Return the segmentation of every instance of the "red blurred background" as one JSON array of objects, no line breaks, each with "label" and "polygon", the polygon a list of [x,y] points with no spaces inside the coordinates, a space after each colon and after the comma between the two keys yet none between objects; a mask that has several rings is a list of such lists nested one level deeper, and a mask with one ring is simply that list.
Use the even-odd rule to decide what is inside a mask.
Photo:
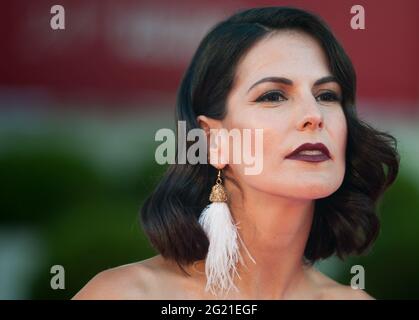
[{"label": "red blurred background", "polygon": [[[418,40],[419,23],[417,17],[419,10],[419,1],[412,0],[394,1],[270,1],[174,1],[162,0],[156,1],[64,0],[59,2],[46,0],[34,1],[3,1],[0,20],[1,40],[1,59],[0,88],[4,96],[20,94],[37,99],[45,99],[83,101],[84,108],[89,102],[125,102],[117,105],[125,108],[134,105],[126,102],[173,98],[185,68],[199,42],[212,25],[236,11],[245,8],[264,5],[291,5],[314,11],[326,20],[342,43],[352,59],[358,73],[358,100],[371,102],[371,107],[408,114],[416,112],[419,99],[419,44]],[[65,7],[66,30],[52,30],[49,23],[52,16],[50,9],[53,4],[61,4]],[[366,30],[354,30],[350,28],[351,6],[359,4],[365,8]],[[140,103],[140,108],[146,105]]]}]

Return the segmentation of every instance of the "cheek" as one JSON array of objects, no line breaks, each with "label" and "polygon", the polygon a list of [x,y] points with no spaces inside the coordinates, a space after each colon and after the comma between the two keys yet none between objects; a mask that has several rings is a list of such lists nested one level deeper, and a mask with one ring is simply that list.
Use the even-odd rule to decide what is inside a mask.
[{"label": "cheek", "polygon": [[263,131],[263,150],[264,162],[267,166],[277,164],[279,164],[281,160],[281,153],[284,149],[284,144],[286,133],[281,131],[280,129],[274,128],[265,128]]},{"label": "cheek", "polygon": [[343,181],[346,169],[346,155],[347,133],[347,127],[346,118],[344,114],[342,108],[341,110],[331,113],[326,120],[327,122],[327,129],[329,138],[329,142],[334,154],[333,168],[331,171],[335,176],[335,184],[340,185]]},{"label": "cheek", "polygon": [[[245,167],[254,166],[261,167],[261,171],[258,176],[270,173],[265,170],[272,170],[273,165],[278,165],[281,148],[283,148],[285,133],[287,118],[283,115],[274,114],[268,110],[243,110],[243,111],[230,116],[224,125],[228,130],[239,129],[242,137],[241,151],[251,155],[252,159],[250,163],[243,161],[239,164],[236,163],[231,165],[234,171],[241,176],[244,175],[244,171]],[[250,129],[250,139],[246,139],[243,133],[244,129]],[[230,159],[232,159],[234,151],[231,143],[229,150],[230,154]],[[256,178],[253,174],[252,179]],[[247,140],[249,143],[245,144]]]},{"label": "cheek", "polygon": [[255,129],[259,129],[262,131],[263,139],[263,150],[264,156],[268,156],[273,152],[279,153],[286,133],[282,131],[287,130],[290,120],[285,113],[278,114],[278,113],[269,112],[269,110],[246,110],[231,119],[228,125],[230,129],[237,128],[241,130],[244,129],[250,129],[252,138],[252,155],[255,151],[254,141],[255,143]]},{"label": "cheek", "polygon": [[329,120],[328,125],[329,123],[329,133],[331,141],[330,141],[335,149],[336,157],[341,161],[342,159],[345,160],[345,156],[347,140],[347,125],[345,116],[342,110],[341,112],[332,115]]}]

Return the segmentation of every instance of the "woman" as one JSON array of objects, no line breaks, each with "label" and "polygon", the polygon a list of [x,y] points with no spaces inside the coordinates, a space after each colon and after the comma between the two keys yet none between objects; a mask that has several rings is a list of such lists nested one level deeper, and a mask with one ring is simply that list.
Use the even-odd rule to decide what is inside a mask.
[{"label": "woman", "polygon": [[[361,254],[371,246],[379,233],[379,222],[374,207],[382,194],[394,181],[398,172],[399,158],[393,137],[372,128],[357,117],[355,106],[356,77],[351,61],[324,22],[314,15],[299,9],[284,7],[267,7],[247,10],[236,14],[215,26],[202,41],[183,79],[178,95],[177,120],[186,121],[187,129],[203,128],[209,140],[210,164],[176,164],[171,166],[154,192],[147,200],[141,211],[141,221],[148,238],[160,254],[147,260],[104,271],[95,277],[76,295],[77,299],[372,299],[365,291],[340,284],[322,274],[313,267],[313,262],[335,255],[341,258],[351,254]],[[251,129],[263,128],[262,170],[258,174],[250,175],[245,173],[246,164],[217,160],[229,158],[231,149],[212,137],[214,130]],[[215,181],[222,197],[217,200],[212,189]]]}]

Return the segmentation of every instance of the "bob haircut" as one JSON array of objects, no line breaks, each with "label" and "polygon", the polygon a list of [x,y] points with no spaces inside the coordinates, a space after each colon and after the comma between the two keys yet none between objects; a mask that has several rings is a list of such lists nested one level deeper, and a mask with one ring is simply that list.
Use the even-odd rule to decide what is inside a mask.
[{"label": "bob haircut", "polygon": [[[186,121],[186,130],[200,128],[195,117],[202,115],[216,119],[223,119],[226,114],[226,99],[232,87],[238,62],[254,44],[277,30],[289,29],[301,31],[315,38],[321,45],[326,55],[330,71],[336,78],[342,89],[342,105],[348,128],[345,177],[339,189],[326,198],[316,199],[313,221],[303,258],[309,264],[336,254],[341,260],[349,254],[364,254],[378,236],[380,225],[376,212],[376,204],[382,194],[396,179],[400,163],[396,139],[388,133],[378,131],[358,118],[355,105],[356,87],[356,75],[351,61],[325,22],[314,14],[293,7],[263,7],[241,11],[214,26],[201,42],[182,80],[177,96],[176,121]],[[205,258],[209,247],[209,240],[198,222],[201,211],[209,204],[209,195],[218,170],[209,164],[179,164],[170,165],[155,190],[146,200],[140,212],[140,222],[151,244],[164,257],[176,262],[185,273],[184,266]],[[187,142],[187,147],[195,142]]]}]

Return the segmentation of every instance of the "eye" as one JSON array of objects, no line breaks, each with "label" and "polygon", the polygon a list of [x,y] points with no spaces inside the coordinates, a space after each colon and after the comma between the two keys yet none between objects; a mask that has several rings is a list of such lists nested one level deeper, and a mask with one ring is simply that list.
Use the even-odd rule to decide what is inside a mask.
[{"label": "eye", "polygon": [[334,101],[340,102],[341,100],[341,99],[338,95],[333,92],[324,92],[316,97],[317,102],[318,101],[331,102],[336,102]]},{"label": "eye", "polygon": [[256,102],[276,102],[285,100],[285,98],[283,94],[279,91],[269,91],[260,96],[260,97],[256,99]]}]

